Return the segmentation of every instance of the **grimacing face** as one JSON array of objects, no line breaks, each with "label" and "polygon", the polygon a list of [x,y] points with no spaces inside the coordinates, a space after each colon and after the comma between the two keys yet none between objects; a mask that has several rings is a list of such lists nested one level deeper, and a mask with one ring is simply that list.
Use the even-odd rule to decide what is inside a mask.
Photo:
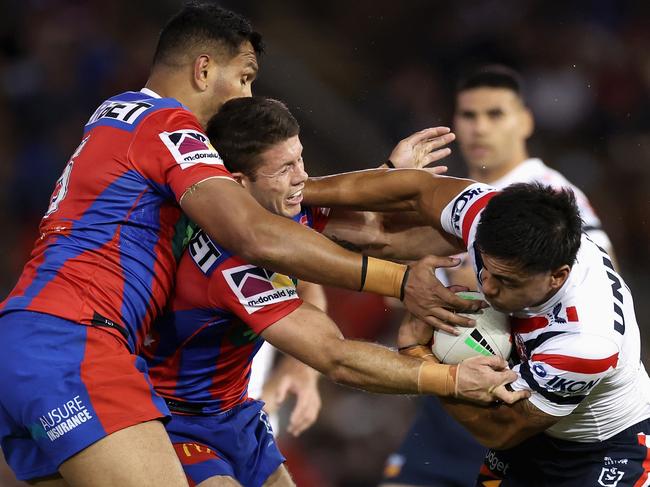
[{"label": "grimacing face", "polygon": [[259,164],[256,171],[254,180],[245,176],[241,176],[241,183],[262,206],[273,213],[290,218],[296,215],[301,211],[302,193],[308,175],[305,171],[302,156],[303,147],[298,134],[274,145],[259,155]]},{"label": "grimacing face", "polygon": [[483,262],[483,268],[480,275],[482,282],[482,290],[486,299],[494,309],[506,313],[511,313],[542,304],[549,299],[561,288],[569,274],[570,270],[569,266],[563,266],[556,270],[537,273],[532,273],[521,270],[519,266],[503,260],[481,253],[481,258]]},{"label": "grimacing face", "polygon": [[458,92],[454,117],[454,131],[462,154],[469,167],[490,172],[518,164],[526,158],[526,141],[533,129],[532,116],[516,93],[506,88],[478,87]]}]

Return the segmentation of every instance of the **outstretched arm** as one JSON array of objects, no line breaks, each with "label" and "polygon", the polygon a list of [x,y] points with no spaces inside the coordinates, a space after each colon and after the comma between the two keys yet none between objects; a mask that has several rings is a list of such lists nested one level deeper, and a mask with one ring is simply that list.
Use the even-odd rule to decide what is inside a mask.
[{"label": "outstretched arm", "polygon": [[273,345],[323,373],[336,382],[374,392],[412,394],[434,394],[446,397],[459,397],[485,404],[498,399],[511,403],[526,396],[526,392],[513,393],[505,390],[504,385],[516,377],[515,373],[509,370],[504,360],[496,357],[480,357],[468,360],[459,367],[432,363],[401,355],[382,346],[343,338],[335,324],[323,313],[304,302],[300,307],[264,330],[261,335]]},{"label": "outstretched arm", "polygon": [[239,255],[249,262],[308,281],[351,289],[367,291],[403,299],[406,306],[412,313],[435,326],[442,324],[446,321],[463,326],[471,323],[468,319],[445,310],[442,305],[465,310],[477,310],[480,304],[474,303],[470,306],[445,289],[434,276],[433,269],[437,264],[437,260],[424,259],[410,266],[408,274],[406,265],[364,257],[344,249],[325,237],[289,219],[272,214],[261,207],[253,197],[236,183],[225,179],[212,178],[199,183],[185,193],[181,205],[186,214],[194,221],[216,242]]},{"label": "outstretched arm", "polygon": [[303,192],[305,204],[335,208],[342,207],[358,210],[377,211],[416,211],[424,223],[442,231],[440,223],[440,215],[445,206],[457,195],[473,182],[468,180],[435,175],[426,170],[416,169],[398,169],[392,170],[374,169],[327,176],[308,180]]}]

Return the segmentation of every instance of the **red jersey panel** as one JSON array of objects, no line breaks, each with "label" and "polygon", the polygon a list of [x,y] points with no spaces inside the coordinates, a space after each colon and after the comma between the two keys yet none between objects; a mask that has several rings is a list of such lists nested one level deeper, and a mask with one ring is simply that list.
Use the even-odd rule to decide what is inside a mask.
[{"label": "red jersey panel", "polygon": [[82,140],[56,184],[49,207],[40,225],[40,236],[16,286],[0,307],[0,315],[17,310],[36,311],[53,315],[82,324],[109,326],[120,331],[132,350],[146,333],[152,320],[160,313],[170,296],[185,229],[178,201],[188,187],[211,177],[231,178],[218,154],[211,146],[195,116],[176,100],[161,98],[149,90],[127,92],[105,101],[95,112],[86,125]]},{"label": "red jersey panel", "polygon": [[[213,242],[200,230],[192,239],[179,264],[175,293],[172,299],[170,312],[154,324],[151,335],[146,338],[143,354],[148,361],[150,377],[157,392],[169,400],[191,404],[193,409],[212,414],[228,410],[246,399],[252,359],[263,343],[259,335],[266,328],[286,316],[300,306],[302,302],[296,291],[295,283],[290,277],[248,264]],[[323,229],[329,211],[318,208],[304,208],[295,220],[311,227],[318,225]]]}]

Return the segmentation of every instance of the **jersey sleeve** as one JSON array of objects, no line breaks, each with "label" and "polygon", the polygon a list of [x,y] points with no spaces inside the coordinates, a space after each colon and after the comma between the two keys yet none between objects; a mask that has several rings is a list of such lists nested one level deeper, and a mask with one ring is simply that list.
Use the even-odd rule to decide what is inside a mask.
[{"label": "jersey sleeve", "polygon": [[322,233],[330,219],[331,212],[331,208],[317,207],[309,207],[310,218],[309,221],[310,221],[309,226],[318,232]]},{"label": "jersey sleeve", "polygon": [[530,390],[532,395],[528,400],[539,409],[552,416],[561,417],[570,414],[589,394],[597,385],[615,369],[618,363],[619,349],[614,342],[601,336],[567,332],[550,338],[531,351],[529,358],[513,368],[519,377],[510,386],[515,390]]},{"label": "jersey sleeve", "polygon": [[486,206],[492,197],[498,194],[497,190],[487,185],[480,183],[474,183],[467,187],[459,194],[451,200],[441,213],[441,226],[446,232],[463,240],[467,248],[469,248],[474,239],[481,212]]},{"label": "jersey sleeve", "polygon": [[295,284],[292,279],[285,275],[252,265],[246,264],[238,258],[230,258],[212,274],[208,290],[212,306],[227,310],[233,313],[253,330],[258,335],[268,327],[298,308],[303,302],[298,295]]},{"label": "jersey sleeve", "polygon": [[217,177],[232,180],[232,176],[226,169],[220,156],[212,146],[196,118],[188,110],[181,108],[160,109],[143,120],[134,135],[129,151],[129,159],[140,173],[155,184],[161,185],[161,189],[170,191],[178,202],[187,189],[193,185],[204,180]]}]

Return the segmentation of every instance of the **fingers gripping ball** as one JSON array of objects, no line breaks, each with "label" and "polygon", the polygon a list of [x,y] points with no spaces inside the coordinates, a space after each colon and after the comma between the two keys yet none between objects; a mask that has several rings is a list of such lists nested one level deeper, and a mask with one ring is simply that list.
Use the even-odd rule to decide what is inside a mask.
[{"label": "fingers gripping ball", "polygon": [[[489,307],[482,310],[481,314],[476,313],[470,314],[461,313],[462,316],[470,317],[476,321],[476,328],[458,328],[461,334],[456,336],[437,329],[434,333],[432,349],[435,356],[442,362],[448,364],[456,364],[468,358],[479,355],[496,355],[508,359],[512,350],[512,342],[509,319],[508,315]],[[459,292],[459,296],[465,299],[479,300],[484,298],[479,292]]]}]

